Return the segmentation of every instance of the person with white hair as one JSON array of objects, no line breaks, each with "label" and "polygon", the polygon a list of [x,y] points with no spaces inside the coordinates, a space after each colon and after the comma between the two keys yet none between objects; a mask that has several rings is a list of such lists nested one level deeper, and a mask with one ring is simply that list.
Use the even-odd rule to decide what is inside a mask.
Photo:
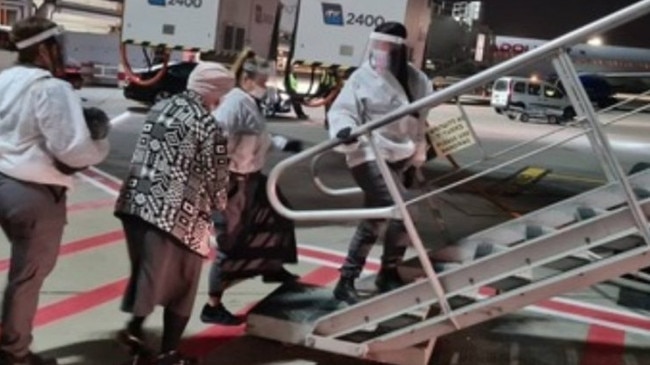
[{"label": "person with white hair", "polygon": [[226,137],[210,112],[218,105],[221,97],[234,87],[234,75],[221,64],[213,62],[200,62],[190,74],[186,91],[155,104],[148,114],[133,155],[128,175],[125,180],[116,203],[115,214],[122,221],[131,263],[131,274],[122,303],[122,310],[133,315],[125,329],[119,332],[117,340],[131,348],[136,356],[146,357],[151,354],[143,336],[143,323],[158,304],[164,308],[163,320],[164,324],[160,353],[153,363],[159,365],[177,365],[194,364],[195,360],[181,355],[177,350],[192,311],[203,261],[208,256],[213,212],[223,210],[226,205],[229,176]]}]

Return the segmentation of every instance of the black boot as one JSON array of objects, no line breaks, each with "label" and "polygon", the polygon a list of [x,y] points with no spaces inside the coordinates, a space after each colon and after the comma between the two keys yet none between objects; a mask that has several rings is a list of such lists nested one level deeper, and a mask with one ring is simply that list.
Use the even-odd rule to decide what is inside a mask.
[{"label": "black boot", "polygon": [[333,292],[335,299],[346,302],[348,304],[352,305],[357,303],[361,301],[361,300],[354,286],[354,278],[342,276],[339,280]]},{"label": "black boot", "polygon": [[381,268],[377,276],[375,283],[379,293],[385,293],[396,289],[404,285],[404,283],[398,273],[397,268],[391,268],[385,269]]}]

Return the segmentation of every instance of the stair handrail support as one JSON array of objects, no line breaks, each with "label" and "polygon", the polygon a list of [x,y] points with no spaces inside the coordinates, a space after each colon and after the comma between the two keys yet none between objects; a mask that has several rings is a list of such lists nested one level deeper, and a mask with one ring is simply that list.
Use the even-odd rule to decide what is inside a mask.
[{"label": "stair handrail support", "polygon": [[632,186],[619,161],[616,157],[601,123],[584,87],[580,81],[578,74],[570,58],[565,50],[561,50],[558,56],[553,60],[553,64],[562,82],[573,105],[579,108],[586,118],[586,122],[590,127],[590,131],[588,134],[593,142],[592,146],[595,150],[603,167],[608,174],[610,181],[618,181],[620,184],[635,221],[640,233],[644,239],[646,245],[650,245],[650,228],[648,224],[648,219],[642,209]]},{"label": "stair handrail support", "polygon": [[[437,297],[442,310],[456,328],[461,329],[460,325],[453,315],[451,307],[447,300],[444,289],[434,269],[423,242],[415,226],[413,219],[402,194],[395,181],[395,177],[391,171],[386,161],[382,158],[377,158],[376,161],[390,194],[399,211],[407,233],[410,239],[410,244],[415,250],[421,265],[433,290]],[[372,131],[367,136],[370,145],[375,156],[381,156],[380,150],[377,146]]]}]

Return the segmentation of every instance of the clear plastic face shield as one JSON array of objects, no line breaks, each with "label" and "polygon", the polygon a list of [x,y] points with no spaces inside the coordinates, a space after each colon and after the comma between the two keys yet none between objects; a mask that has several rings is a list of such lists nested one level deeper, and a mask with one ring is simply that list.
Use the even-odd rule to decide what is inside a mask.
[{"label": "clear plastic face shield", "polygon": [[396,36],[374,32],[370,34],[369,41],[366,52],[366,58],[371,66],[378,74],[382,75],[386,73],[399,68],[404,61],[402,55],[405,43],[405,39]]},{"label": "clear plastic face shield", "polygon": [[39,44],[44,44],[46,47],[47,57],[46,61],[51,72],[56,76],[60,76],[65,72],[66,58],[64,48],[66,44],[64,29],[61,27],[53,27],[15,44],[17,50],[21,50]]}]

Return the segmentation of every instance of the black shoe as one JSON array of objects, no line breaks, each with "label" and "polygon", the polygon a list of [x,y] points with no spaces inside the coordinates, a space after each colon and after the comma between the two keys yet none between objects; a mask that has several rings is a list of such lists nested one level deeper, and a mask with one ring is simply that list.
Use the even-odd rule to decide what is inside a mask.
[{"label": "black shoe", "polygon": [[354,278],[341,277],[338,282],[335,288],[333,293],[335,299],[345,302],[351,305],[355,304],[361,301],[361,299],[354,286]]},{"label": "black shoe", "polygon": [[223,304],[219,304],[218,306],[210,306],[209,304],[205,304],[201,313],[200,317],[202,322],[212,324],[217,324],[227,326],[238,326],[244,323],[244,319],[240,317],[234,315],[223,306]]},{"label": "black shoe", "polygon": [[153,356],[153,351],[147,345],[144,336],[141,334],[135,334],[130,332],[126,329],[125,329],[118,332],[116,336],[116,340],[119,344],[123,346],[128,350],[130,355],[142,357],[147,358]]},{"label": "black shoe", "polygon": [[43,358],[35,354],[30,353],[26,356],[22,358],[18,358],[6,352],[2,351],[0,354],[0,365],[57,365],[58,363],[56,359],[50,358]]},{"label": "black shoe", "polygon": [[199,363],[197,359],[184,356],[179,353],[175,351],[172,351],[167,353],[159,355],[155,362],[155,365],[196,365]]},{"label": "black shoe", "polygon": [[284,268],[281,268],[280,270],[267,273],[261,276],[264,283],[283,283],[292,282],[298,280],[299,276],[292,273],[288,271]]},{"label": "black shoe", "polygon": [[375,283],[379,293],[385,293],[396,289],[404,285],[404,283],[395,267],[390,269],[381,269],[378,274],[376,278]]}]

